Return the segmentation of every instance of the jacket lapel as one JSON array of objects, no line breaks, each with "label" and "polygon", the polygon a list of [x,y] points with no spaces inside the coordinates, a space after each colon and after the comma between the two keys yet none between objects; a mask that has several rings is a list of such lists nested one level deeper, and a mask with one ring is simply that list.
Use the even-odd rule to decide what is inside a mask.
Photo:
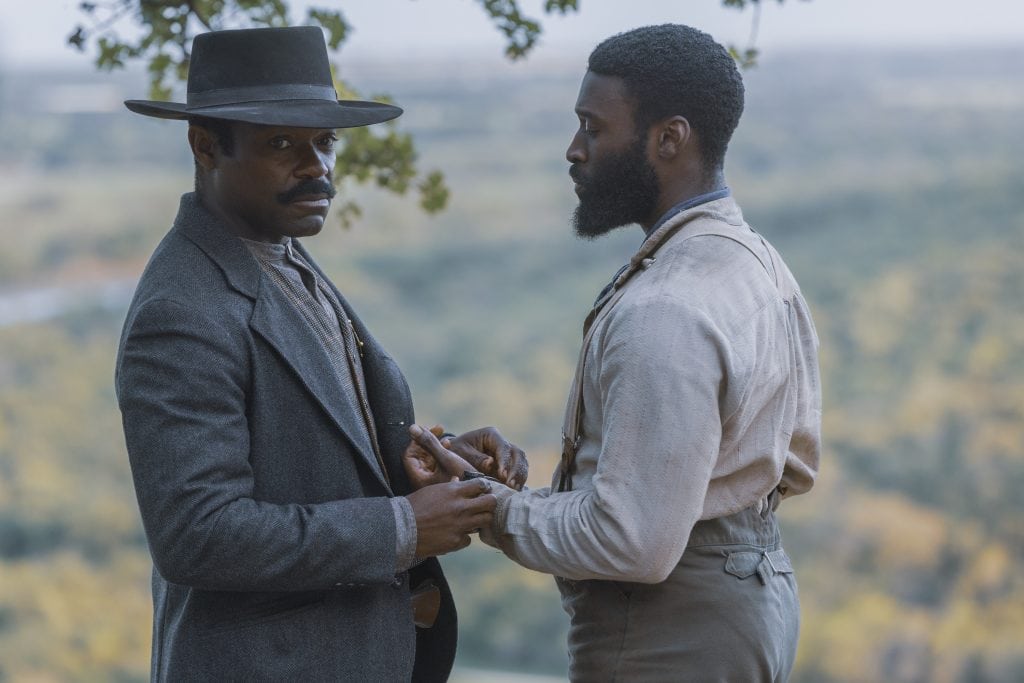
[{"label": "jacket lapel", "polygon": [[303,317],[270,280],[264,276],[249,325],[254,331],[266,340],[292,369],[309,392],[331,417],[381,483],[389,488],[381,470],[368,437],[356,395],[344,392],[336,376],[329,356]]},{"label": "jacket lapel", "polygon": [[356,396],[343,391],[337,379],[327,352],[301,314],[263,272],[256,260],[240,240],[227,232],[216,218],[203,208],[192,193],[183,196],[177,226],[222,269],[229,284],[238,291],[255,301],[250,322],[251,329],[273,347],[325,412],[329,415],[382,485],[390,491],[368,437]]}]

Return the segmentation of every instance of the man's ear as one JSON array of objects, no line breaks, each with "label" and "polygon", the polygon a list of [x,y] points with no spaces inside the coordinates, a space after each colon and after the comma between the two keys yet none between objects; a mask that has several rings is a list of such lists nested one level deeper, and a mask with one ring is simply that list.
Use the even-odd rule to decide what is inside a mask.
[{"label": "man's ear", "polygon": [[664,160],[670,160],[682,152],[691,141],[693,136],[692,129],[687,119],[677,115],[662,121],[655,126],[655,131],[657,138],[657,155]]},{"label": "man's ear", "polygon": [[190,125],[188,131],[188,140],[197,165],[208,172],[216,167],[219,151],[216,139],[212,132],[202,126]]}]

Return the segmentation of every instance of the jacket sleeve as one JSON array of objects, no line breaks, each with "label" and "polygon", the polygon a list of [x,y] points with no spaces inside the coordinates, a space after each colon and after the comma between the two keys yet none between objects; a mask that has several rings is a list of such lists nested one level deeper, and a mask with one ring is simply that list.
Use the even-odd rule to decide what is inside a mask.
[{"label": "jacket sleeve", "polygon": [[556,494],[547,488],[514,494],[500,491],[493,536],[484,534],[484,540],[500,547],[508,556],[526,567],[571,579],[605,579],[652,583],[663,581],[678,563],[694,524],[699,520],[721,439],[719,393],[725,377],[729,351],[725,338],[703,313],[663,295],[613,313],[593,355],[588,352],[587,383],[598,385],[602,423],[600,454],[591,487]]},{"label": "jacket sleeve", "polygon": [[392,582],[396,569],[396,527],[392,505],[387,497],[347,499],[309,504],[271,503],[254,499],[254,477],[250,466],[246,395],[250,374],[250,352],[244,339],[229,334],[224,325],[184,303],[164,299],[144,302],[127,321],[117,365],[116,388],[141,516],[156,569],[168,581],[197,588],[219,590],[316,590],[348,585]]}]

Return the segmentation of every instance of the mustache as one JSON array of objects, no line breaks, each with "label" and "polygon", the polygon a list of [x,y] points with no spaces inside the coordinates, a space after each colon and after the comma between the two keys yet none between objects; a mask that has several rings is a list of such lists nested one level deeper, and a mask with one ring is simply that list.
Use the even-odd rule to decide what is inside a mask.
[{"label": "mustache", "polygon": [[314,195],[325,195],[329,200],[335,196],[336,190],[332,184],[325,179],[315,179],[311,178],[303,181],[287,191],[278,194],[276,198],[279,203],[286,204],[290,203],[303,196]]},{"label": "mustache", "polygon": [[583,180],[582,173],[579,168],[576,164],[572,164],[569,169],[569,174],[572,180],[577,183],[582,184]]}]

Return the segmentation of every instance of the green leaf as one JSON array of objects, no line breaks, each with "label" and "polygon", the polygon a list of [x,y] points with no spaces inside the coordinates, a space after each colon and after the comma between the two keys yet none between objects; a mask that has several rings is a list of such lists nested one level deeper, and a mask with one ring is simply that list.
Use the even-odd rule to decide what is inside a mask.
[{"label": "green leaf", "polygon": [[337,50],[342,43],[347,39],[351,27],[344,18],[340,11],[310,8],[308,12],[309,21],[317,23],[328,31],[327,43],[331,50]]},{"label": "green leaf", "polygon": [[567,14],[570,11],[579,12],[578,0],[546,0],[544,7],[545,12],[549,14],[556,12],[556,11],[563,15]]},{"label": "green leaf", "polygon": [[508,41],[505,51],[506,56],[513,60],[522,58],[534,47],[541,32],[541,27],[538,22],[522,15],[519,8],[517,0],[478,0],[485,11],[491,18],[499,31],[505,35]]},{"label": "green leaf", "polygon": [[420,182],[418,186],[420,193],[420,207],[429,214],[435,214],[446,208],[451,192],[445,183],[443,174],[437,169],[427,174]]},{"label": "green leaf", "polygon": [[348,229],[355,223],[357,219],[362,217],[363,213],[361,208],[354,201],[346,201],[338,206],[336,212],[341,228]]}]

